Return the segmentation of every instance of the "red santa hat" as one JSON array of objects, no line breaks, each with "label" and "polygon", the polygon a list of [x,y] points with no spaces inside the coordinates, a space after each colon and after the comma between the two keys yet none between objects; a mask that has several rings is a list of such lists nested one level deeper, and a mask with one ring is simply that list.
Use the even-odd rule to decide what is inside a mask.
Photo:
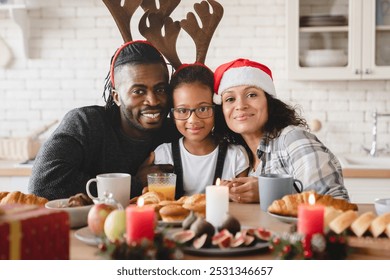
[{"label": "red santa hat", "polygon": [[262,64],[246,59],[239,58],[235,60],[221,65],[215,70],[214,75],[215,80],[214,85],[214,95],[213,100],[215,104],[221,104],[222,98],[222,93],[227,89],[231,87],[245,85],[258,87],[267,93],[271,95],[276,96],[275,88],[273,83],[272,74],[271,70],[266,66]]}]

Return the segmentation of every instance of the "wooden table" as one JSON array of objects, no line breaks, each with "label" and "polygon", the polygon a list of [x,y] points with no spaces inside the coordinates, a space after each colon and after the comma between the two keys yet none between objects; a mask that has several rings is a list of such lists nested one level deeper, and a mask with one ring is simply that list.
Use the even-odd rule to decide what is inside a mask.
[{"label": "wooden table", "polygon": [[[288,231],[292,225],[284,223],[262,211],[261,210],[259,204],[240,204],[232,202],[230,205],[230,213],[240,221],[242,226],[251,227],[263,227],[275,231],[281,232]],[[96,247],[87,245],[81,241],[74,237],[75,230],[71,230],[70,259],[78,259],[91,260],[100,258],[97,254],[98,250]],[[360,248],[349,255],[348,259],[362,260],[373,259],[390,259],[390,253],[377,247],[373,248]],[[211,257],[197,256],[185,254],[183,258],[189,260],[192,259],[197,260],[212,259],[259,259],[272,260],[276,258],[267,250],[256,254],[231,257]],[[372,204],[359,204],[359,212],[361,213],[369,211],[374,211],[374,208]]]}]

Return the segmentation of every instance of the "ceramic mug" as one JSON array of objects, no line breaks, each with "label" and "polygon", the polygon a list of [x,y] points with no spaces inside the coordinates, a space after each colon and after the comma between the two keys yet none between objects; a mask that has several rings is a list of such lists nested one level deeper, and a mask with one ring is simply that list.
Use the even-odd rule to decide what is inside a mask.
[{"label": "ceramic mug", "polygon": [[[125,209],[129,204],[130,200],[131,186],[131,175],[126,173],[107,173],[105,174],[100,174],[93,178],[88,181],[86,185],[86,190],[89,197],[94,201],[99,200],[103,200],[107,194],[107,193],[111,193],[113,199],[121,204]],[[97,191],[98,197],[93,196],[90,191],[90,186],[92,182],[96,182],[97,187]]]},{"label": "ceramic mug", "polygon": [[274,200],[281,199],[283,196],[295,193],[299,193],[303,191],[303,186],[302,182],[294,178],[288,174],[263,174],[258,177],[258,183],[260,199],[260,204],[261,210],[267,212],[269,205],[271,205]]}]

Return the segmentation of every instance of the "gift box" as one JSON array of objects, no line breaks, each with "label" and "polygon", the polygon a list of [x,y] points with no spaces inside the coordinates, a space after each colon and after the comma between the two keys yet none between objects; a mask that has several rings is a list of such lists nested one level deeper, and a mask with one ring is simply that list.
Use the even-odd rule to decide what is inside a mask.
[{"label": "gift box", "polygon": [[56,260],[69,259],[69,216],[67,212],[63,211],[57,211],[31,205],[22,205],[14,204],[12,205],[0,205],[0,260],[22,259],[23,260]]}]

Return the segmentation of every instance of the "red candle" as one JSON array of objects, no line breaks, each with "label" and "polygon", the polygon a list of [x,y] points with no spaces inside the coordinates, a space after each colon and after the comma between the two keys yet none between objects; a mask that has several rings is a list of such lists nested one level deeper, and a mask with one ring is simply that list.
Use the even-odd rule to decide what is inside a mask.
[{"label": "red candle", "polygon": [[324,224],[324,206],[320,205],[315,205],[315,198],[313,194],[310,194],[309,199],[309,204],[302,204],[298,206],[298,232],[306,235],[310,237],[314,234],[319,233],[323,233],[324,229],[323,230]]},{"label": "red candle", "polygon": [[143,206],[143,199],[141,198],[137,206],[133,205],[129,205],[126,209],[126,235],[127,244],[131,244],[133,242],[139,243],[143,239],[145,238],[149,240],[154,240],[155,216],[154,208],[149,206]]}]

